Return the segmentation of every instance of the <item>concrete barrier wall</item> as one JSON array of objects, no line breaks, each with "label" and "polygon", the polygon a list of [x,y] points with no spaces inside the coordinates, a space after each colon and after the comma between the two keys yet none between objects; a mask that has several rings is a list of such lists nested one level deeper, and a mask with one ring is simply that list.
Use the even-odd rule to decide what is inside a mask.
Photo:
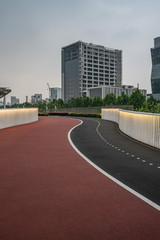
[{"label": "concrete barrier wall", "polygon": [[30,108],[26,109],[25,108],[21,109],[1,109],[0,112],[0,129],[1,129],[13,126],[20,125],[33,122],[38,120],[38,108]]},{"label": "concrete barrier wall", "polygon": [[129,136],[137,140],[155,147],[160,149],[160,114],[142,113],[138,112],[128,111],[120,109],[102,109],[102,119],[113,121],[119,124],[119,126],[120,130]]}]

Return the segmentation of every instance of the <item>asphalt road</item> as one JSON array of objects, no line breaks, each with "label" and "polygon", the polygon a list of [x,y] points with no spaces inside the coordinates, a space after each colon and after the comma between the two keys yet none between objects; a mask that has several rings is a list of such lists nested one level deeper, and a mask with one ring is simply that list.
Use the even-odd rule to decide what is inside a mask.
[{"label": "asphalt road", "polygon": [[160,151],[144,144],[139,143],[128,137],[124,135],[119,131],[116,123],[106,120],[94,119],[80,118],[83,122],[83,124],[74,129],[71,134],[71,138],[73,142],[80,152],[81,152],[94,163],[99,167],[109,174],[134,190],[148,199],[159,205],[160,205]]}]

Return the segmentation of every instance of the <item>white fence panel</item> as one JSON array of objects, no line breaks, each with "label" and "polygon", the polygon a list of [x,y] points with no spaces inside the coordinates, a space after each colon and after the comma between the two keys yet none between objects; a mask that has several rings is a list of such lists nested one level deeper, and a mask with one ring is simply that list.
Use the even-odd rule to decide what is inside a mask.
[{"label": "white fence panel", "polygon": [[38,120],[38,108],[27,108],[22,109],[1,109],[0,112],[0,129],[6,128],[8,127],[20,125],[33,122]]},{"label": "white fence panel", "polygon": [[102,119],[109,120],[113,121],[119,124],[119,126],[120,130],[129,136],[137,140],[155,147],[160,148],[160,114],[143,113],[137,112],[129,111],[118,109],[102,109]]}]

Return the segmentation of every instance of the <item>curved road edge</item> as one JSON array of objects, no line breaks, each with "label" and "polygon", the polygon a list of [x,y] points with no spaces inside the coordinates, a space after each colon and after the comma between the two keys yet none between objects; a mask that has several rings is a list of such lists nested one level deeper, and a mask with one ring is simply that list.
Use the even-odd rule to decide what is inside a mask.
[{"label": "curved road edge", "polygon": [[[83,124],[83,121],[80,119],[75,119],[81,121],[78,125],[74,126],[68,133],[68,140],[71,145],[76,152],[86,161],[93,167],[108,178],[110,179],[120,186],[134,195],[145,202],[146,203],[153,207],[159,211],[160,211],[160,206],[137,192],[131,188],[121,182],[103,170],[95,164],[89,159],[81,152],[79,150],[74,144],[71,138],[71,132],[76,128]],[[99,133],[96,128],[97,134],[101,137]],[[99,121],[95,121],[99,123],[97,127],[98,128],[100,123]]]}]

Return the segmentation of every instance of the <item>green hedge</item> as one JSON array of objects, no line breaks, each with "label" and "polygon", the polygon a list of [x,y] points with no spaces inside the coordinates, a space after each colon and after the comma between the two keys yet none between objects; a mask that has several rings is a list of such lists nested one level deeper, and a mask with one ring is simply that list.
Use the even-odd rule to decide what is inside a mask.
[{"label": "green hedge", "polygon": [[48,116],[50,114],[46,113],[40,112],[37,114],[40,116]]}]

